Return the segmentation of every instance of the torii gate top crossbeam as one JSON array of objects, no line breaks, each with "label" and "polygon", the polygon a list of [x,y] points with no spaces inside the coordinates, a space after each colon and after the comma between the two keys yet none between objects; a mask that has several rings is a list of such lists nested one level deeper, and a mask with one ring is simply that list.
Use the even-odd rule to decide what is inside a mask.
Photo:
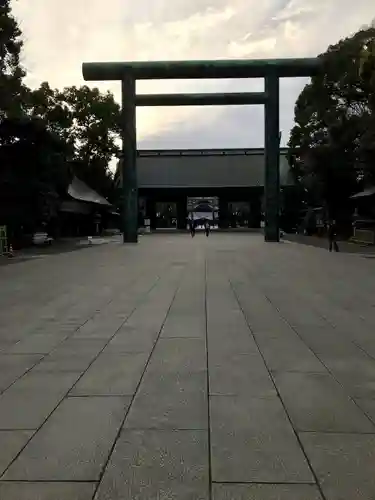
[{"label": "torii gate top crossbeam", "polygon": [[287,59],[247,60],[249,59],[227,60],[172,61],[130,62],[101,62],[83,63],[82,67],[83,77],[87,81],[122,80],[125,73],[131,73],[136,80],[167,79],[207,79],[230,78],[260,78],[272,74],[279,77],[310,77],[317,73],[321,64],[318,58],[291,58]]}]

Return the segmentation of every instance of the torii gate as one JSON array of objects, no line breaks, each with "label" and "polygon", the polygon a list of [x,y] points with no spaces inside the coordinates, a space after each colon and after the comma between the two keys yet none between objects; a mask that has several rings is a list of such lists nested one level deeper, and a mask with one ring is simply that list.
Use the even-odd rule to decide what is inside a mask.
[{"label": "torii gate", "polygon": [[[153,62],[125,62],[83,63],[82,68],[84,80],[89,81],[117,80],[122,82],[122,134],[123,224],[123,243],[134,243],[138,242],[138,195],[136,161],[137,154],[136,141],[136,106],[242,105],[261,104],[265,107],[265,242],[279,242],[279,144],[280,140],[279,119],[279,78],[284,77],[306,77],[315,75],[319,71],[320,63],[319,58],[299,58],[293,59],[246,60],[177,61]],[[167,79],[218,79],[221,78],[265,78],[265,92],[239,93],[172,94],[136,95],[136,80]]]}]

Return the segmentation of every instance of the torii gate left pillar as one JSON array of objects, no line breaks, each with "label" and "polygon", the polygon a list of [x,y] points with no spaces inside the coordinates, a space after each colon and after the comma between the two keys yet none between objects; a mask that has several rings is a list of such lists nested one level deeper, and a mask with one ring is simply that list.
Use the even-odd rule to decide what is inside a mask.
[{"label": "torii gate left pillar", "polygon": [[[138,192],[136,162],[137,158],[136,131],[136,106],[236,105],[253,104],[263,104],[265,108],[265,240],[271,242],[279,242],[279,144],[280,140],[279,121],[279,77],[301,77],[312,76],[318,72],[320,63],[316,57],[308,59],[251,60],[183,61],[110,63],[83,63],[83,75],[85,80],[120,80],[122,84],[122,173],[123,203],[122,214],[124,243],[136,243],[138,239]],[[184,94],[136,95],[136,79],[151,79],[258,78],[265,78],[265,92],[251,93]]]},{"label": "torii gate left pillar", "polygon": [[138,240],[138,192],[137,171],[136,167],[137,159],[136,120],[136,82],[131,73],[124,73],[122,80],[122,112],[121,116],[122,144],[122,217],[123,243],[136,243]]}]

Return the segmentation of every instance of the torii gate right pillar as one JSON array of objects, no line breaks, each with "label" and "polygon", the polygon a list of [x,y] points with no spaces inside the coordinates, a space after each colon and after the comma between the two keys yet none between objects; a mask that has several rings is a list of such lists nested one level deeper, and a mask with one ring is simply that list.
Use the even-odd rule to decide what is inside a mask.
[{"label": "torii gate right pillar", "polygon": [[265,103],[265,175],[264,182],[265,204],[265,241],[270,242],[278,242],[280,230],[279,223],[279,214],[280,180],[279,163],[280,159],[279,148],[280,142],[279,119],[279,79],[278,75],[274,73],[270,73],[265,78],[265,91],[267,95],[267,99]]}]

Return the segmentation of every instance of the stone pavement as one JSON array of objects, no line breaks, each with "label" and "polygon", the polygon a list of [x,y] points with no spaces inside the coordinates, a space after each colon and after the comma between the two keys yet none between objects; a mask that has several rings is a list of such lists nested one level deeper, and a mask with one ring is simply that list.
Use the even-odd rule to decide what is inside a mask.
[{"label": "stone pavement", "polygon": [[102,245],[71,253],[50,255],[0,268],[0,500],[209,500],[373,500],[375,496],[375,304],[374,260],[357,255],[331,254],[321,249],[289,243],[265,244],[259,234],[213,234],[207,239],[202,233],[193,238],[180,234],[143,236],[138,246]]}]

